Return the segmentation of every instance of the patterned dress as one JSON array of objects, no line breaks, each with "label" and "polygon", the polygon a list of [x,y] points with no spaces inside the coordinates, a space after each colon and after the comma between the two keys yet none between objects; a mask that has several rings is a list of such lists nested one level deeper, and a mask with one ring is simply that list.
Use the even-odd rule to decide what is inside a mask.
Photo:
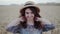
[{"label": "patterned dress", "polygon": [[18,26],[10,26],[6,28],[7,31],[12,32],[15,34],[19,33],[20,34],[42,34],[42,32],[46,32],[55,28],[55,25],[53,24],[44,24],[44,28],[42,29],[35,29],[33,25],[27,25],[27,28],[23,29],[25,28],[18,28]]},{"label": "patterned dress", "polygon": [[14,34],[18,33],[18,30],[20,34],[42,34],[42,32],[48,31],[54,29],[55,28],[53,24],[49,25],[50,24],[45,24],[45,25],[44,29],[39,29],[41,30],[35,29],[33,25],[27,25],[29,26],[25,29],[23,28],[19,28],[19,30],[17,26],[13,26],[8,28],[7,31],[13,32]]}]

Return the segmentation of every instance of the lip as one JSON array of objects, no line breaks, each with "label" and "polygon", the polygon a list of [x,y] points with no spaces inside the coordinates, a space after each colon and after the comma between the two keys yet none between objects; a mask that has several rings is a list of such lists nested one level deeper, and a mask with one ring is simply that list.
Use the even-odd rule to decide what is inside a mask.
[{"label": "lip", "polygon": [[27,16],[29,18],[33,17],[31,15],[31,17]]}]

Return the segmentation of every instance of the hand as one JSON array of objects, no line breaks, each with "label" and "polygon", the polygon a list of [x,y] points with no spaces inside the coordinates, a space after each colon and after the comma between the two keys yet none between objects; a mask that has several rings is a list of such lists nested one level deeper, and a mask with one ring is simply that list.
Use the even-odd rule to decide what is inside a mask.
[{"label": "hand", "polygon": [[40,21],[44,24],[51,24],[51,22],[47,19],[45,18],[41,18],[37,17],[37,21]]},{"label": "hand", "polygon": [[23,17],[20,17],[19,20],[23,22],[24,21]]},{"label": "hand", "polygon": [[41,21],[41,18],[37,17],[35,18],[37,18],[36,21]]}]

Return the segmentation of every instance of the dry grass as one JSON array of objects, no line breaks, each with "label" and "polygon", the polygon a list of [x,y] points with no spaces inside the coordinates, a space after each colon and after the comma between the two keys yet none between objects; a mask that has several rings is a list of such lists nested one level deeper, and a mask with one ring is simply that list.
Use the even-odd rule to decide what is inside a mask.
[{"label": "dry grass", "polygon": [[[6,25],[15,18],[17,18],[19,14],[18,15],[19,9],[21,6],[20,7],[18,6],[0,6],[0,34],[13,34],[11,33],[6,31],[5,28]],[[51,21],[55,23],[56,25],[56,29],[52,30],[53,31],[44,32],[44,34],[60,34],[60,24],[59,26],[60,22],[60,6],[40,6],[41,10],[41,16],[47,18]]]}]

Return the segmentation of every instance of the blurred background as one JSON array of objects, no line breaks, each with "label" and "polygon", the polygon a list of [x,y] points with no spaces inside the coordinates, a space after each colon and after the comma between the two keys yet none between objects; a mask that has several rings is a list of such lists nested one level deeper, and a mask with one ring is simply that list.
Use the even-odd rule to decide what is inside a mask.
[{"label": "blurred background", "polygon": [[60,34],[60,0],[0,0],[0,34],[14,34],[10,32],[7,32],[5,29],[5,28],[7,25],[9,23],[13,20],[19,17],[20,14],[19,13],[20,8],[25,4],[23,3],[30,2],[35,2],[38,7],[39,7],[41,11],[40,14],[43,18],[47,18],[48,19],[57,26],[56,27],[54,30],[52,30],[47,32],[43,32],[43,34]]}]

